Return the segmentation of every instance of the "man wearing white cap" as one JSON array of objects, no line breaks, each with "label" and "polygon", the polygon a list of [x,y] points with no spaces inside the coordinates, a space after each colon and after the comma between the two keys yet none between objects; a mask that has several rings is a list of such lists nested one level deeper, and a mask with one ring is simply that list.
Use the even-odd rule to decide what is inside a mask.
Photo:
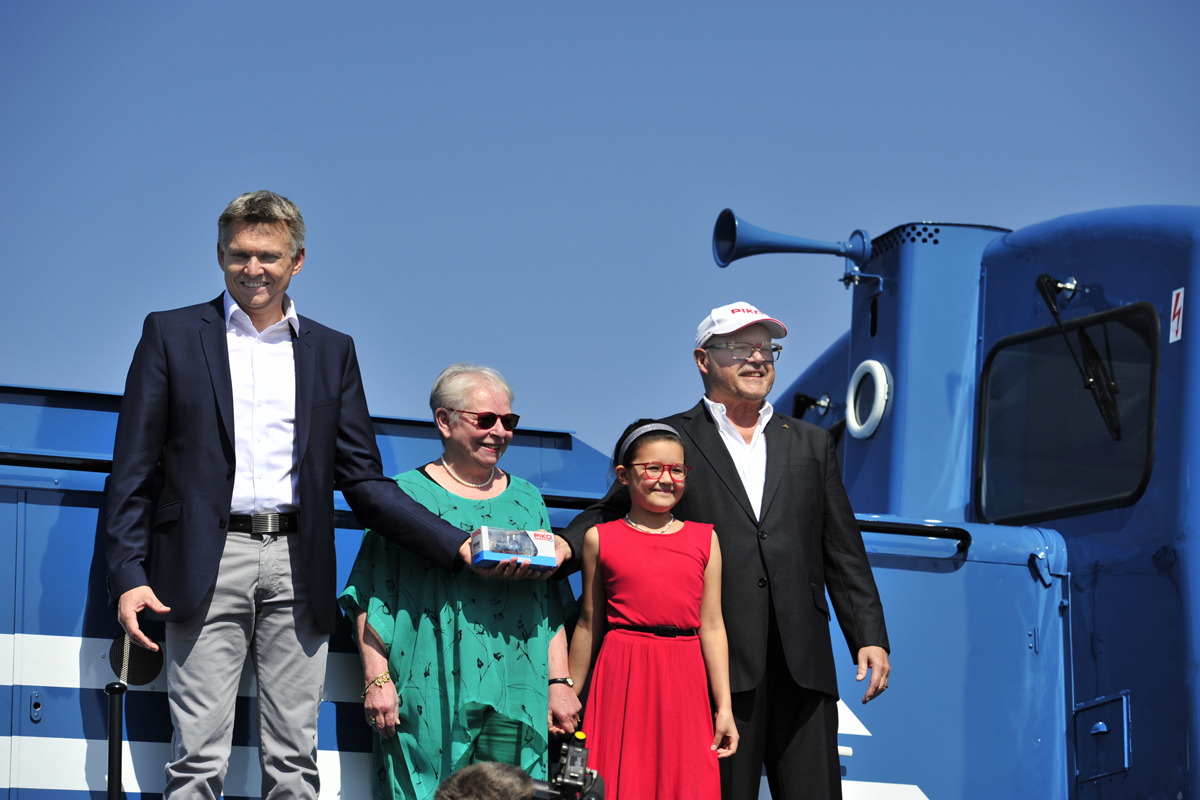
[{"label": "man wearing white cap", "polygon": [[[755,800],[764,763],[773,799],[841,798],[840,766],[837,753],[838,689],[829,626],[828,591],[861,680],[871,673],[864,704],[886,690],[890,669],[883,611],[862,540],[840,476],[833,438],[825,429],[776,413],[766,398],[772,386],[786,326],[745,302],[715,308],[698,326],[694,355],[706,393],[694,408],[662,420],[680,433],[691,469],[683,497],[675,507],[677,518],[714,524],[723,556],[722,604],[729,645],[730,678],[735,719],[741,737],[736,755],[721,761],[723,800]],[[585,531],[594,524],[622,517],[631,507],[627,489],[618,482],[603,500],[584,511],[563,534],[580,554]]]}]

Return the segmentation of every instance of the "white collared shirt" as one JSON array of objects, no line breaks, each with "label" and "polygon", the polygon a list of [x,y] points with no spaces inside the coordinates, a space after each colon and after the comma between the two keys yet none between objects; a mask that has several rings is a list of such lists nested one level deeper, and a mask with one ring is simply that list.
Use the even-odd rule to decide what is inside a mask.
[{"label": "white collared shirt", "polygon": [[730,421],[724,404],[715,402],[705,396],[703,400],[717,425],[720,436],[733,461],[756,517],[760,519],[766,472],[767,444],[764,431],[773,414],[773,407],[765,399],[759,414],[759,419],[749,443]]},{"label": "white collared shirt", "polygon": [[295,462],[295,402],[296,384],[292,334],[300,329],[294,305],[285,294],[285,318],[260,333],[227,290],[224,295],[226,331],[233,397],[235,454],[236,462],[231,514],[288,513],[298,510],[297,496],[298,474]]}]

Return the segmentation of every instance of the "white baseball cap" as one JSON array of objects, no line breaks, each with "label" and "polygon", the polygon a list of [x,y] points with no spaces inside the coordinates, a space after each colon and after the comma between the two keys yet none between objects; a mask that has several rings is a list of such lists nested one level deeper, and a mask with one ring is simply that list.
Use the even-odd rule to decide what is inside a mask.
[{"label": "white baseball cap", "polygon": [[696,337],[696,348],[702,347],[713,336],[732,333],[755,324],[761,324],[765,326],[773,339],[785,338],[787,334],[787,327],[778,320],[767,316],[757,308],[745,302],[737,302],[711,310],[710,315],[703,320],[698,327]]}]

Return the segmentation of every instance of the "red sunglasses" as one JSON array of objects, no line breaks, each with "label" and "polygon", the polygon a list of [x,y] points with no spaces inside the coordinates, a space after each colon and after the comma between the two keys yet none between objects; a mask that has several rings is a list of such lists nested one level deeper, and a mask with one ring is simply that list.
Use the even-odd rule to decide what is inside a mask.
[{"label": "red sunglasses", "polygon": [[517,414],[511,413],[500,415],[493,412],[476,412],[457,409],[448,409],[459,413],[470,414],[475,417],[475,423],[477,427],[483,430],[491,430],[499,419],[504,429],[511,432],[516,429],[520,418]]}]

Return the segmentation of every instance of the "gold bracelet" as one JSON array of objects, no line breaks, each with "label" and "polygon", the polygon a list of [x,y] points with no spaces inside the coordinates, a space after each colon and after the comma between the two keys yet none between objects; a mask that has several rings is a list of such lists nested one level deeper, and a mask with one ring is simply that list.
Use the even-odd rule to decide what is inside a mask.
[{"label": "gold bracelet", "polygon": [[363,699],[365,699],[371,687],[376,686],[381,686],[386,683],[391,682],[390,670],[385,670],[384,672],[367,682],[360,696]]}]

